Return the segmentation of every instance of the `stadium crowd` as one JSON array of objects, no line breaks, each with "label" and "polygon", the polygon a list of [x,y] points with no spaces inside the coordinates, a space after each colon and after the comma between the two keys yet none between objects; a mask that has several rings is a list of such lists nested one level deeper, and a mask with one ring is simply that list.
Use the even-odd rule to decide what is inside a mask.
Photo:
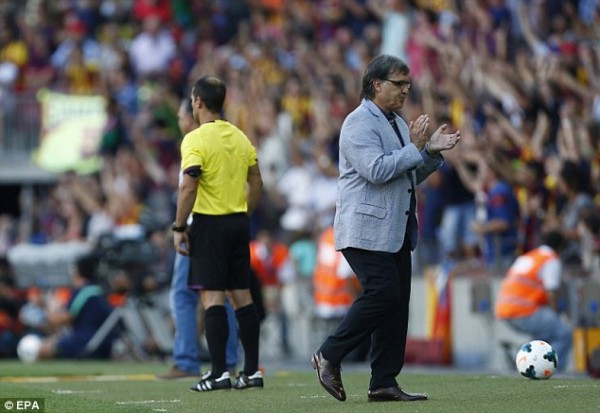
[{"label": "stadium crowd", "polygon": [[[152,279],[141,282],[144,289],[157,291],[168,285],[173,257],[169,228],[173,220],[178,179],[180,134],[175,118],[181,98],[189,95],[191,82],[209,72],[223,79],[228,86],[225,117],[244,131],[257,146],[265,186],[261,203],[252,220],[253,236],[264,230],[288,248],[295,270],[269,282],[268,298],[272,300],[272,286],[311,278],[318,237],[332,224],[337,180],[337,140],[343,119],[357,105],[360,82],[366,64],[379,53],[393,54],[407,60],[413,86],[402,117],[410,121],[423,112],[429,114],[434,125],[444,122],[461,131],[460,149],[446,156],[446,166],[419,190],[421,245],[417,255],[420,268],[446,260],[480,259],[495,274],[506,269],[518,254],[536,246],[542,229],[558,228],[570,240],[563,259],[583,277],[600,277],[600,3],[595,0],[410,0],[245,0],[96,0],[78,1],[0,0],[0,102],[5,120],[16,116],[13,103],[22,94],[44,88],[75,94],[98,94],[106,97],[108,118],[98,149],[104,164],[99,172],[83,176],[67,170],[51,188],[36,193],[31,215],[0,217],[0,256],[5,258],[12,247],[26,242],[39,244],[84,241],[96,247],[103,235],[120,233],[134,224],[157,250]],[[3,270],[0,303],[12,301],[8,266]]]}]

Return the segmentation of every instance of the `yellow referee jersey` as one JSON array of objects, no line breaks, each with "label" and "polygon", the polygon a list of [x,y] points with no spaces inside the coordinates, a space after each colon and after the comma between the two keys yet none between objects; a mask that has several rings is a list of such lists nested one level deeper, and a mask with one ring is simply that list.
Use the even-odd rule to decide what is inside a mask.
[{"label": "yellow referee jersey", "polygon": [[182,170],[186,171],[190,167],[199,166],[202,172],[199,178],[197,195],[193,209],[194,213],[210,215],[224,215],[242,212],[247,212],[246,191],[246,185],[248,168],[257,163],[256,149],[245,134],[239,129],[227,121],[218,120],[205,123],[185,136],[181,144]]}]

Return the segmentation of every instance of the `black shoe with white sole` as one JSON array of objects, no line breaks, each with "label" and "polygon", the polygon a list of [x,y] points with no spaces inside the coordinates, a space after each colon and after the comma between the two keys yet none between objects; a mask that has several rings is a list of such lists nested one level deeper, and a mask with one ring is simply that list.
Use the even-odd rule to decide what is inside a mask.
[{"label": "black shoe with white sole", "polygon": [[263,388],[264,386],[263,377],[260,369],[250,376],[248,376],[241,371],[235,380],[234,387],[236,389],[259,388]]},{"label": "black shoe with white sole", "polygon": [[201,379],[196,385],[191,387],[190,390],[196,392],[202,392],[218,390],[226,390],[232,388],[229,372],[224,372],[221,376],[217,378],[213,377],[211,372],[208,372],[203,375]]}]

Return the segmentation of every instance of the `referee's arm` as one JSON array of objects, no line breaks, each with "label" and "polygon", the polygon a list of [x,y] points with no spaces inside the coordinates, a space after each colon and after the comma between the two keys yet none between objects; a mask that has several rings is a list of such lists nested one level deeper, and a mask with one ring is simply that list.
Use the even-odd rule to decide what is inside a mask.
[{"label": "referee's arm", "polygon": [[[178,191],[177,207],[175,223],[176,226],[185,227],[189,216],[191,214],[197,194],[198,186],[198,177],[194,177],[184,172],[183,178]],[[181,232],[174,232],[174,245],[177,252],[183,255],[189,255],[189,241],[187,231]]]},{"label": "referee's arm", "polygon": [[258,204],[260,197],[262,191],[263,183],[258,163],[256,163],[248,168],[247,181],[248,185],[247,186],[247,213],[250,217],[255,210]]}]

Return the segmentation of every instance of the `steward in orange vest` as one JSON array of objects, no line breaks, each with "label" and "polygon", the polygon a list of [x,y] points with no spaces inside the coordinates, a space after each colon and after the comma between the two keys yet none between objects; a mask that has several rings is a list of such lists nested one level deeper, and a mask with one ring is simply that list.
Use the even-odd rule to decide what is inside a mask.
[{"label": "steward in orange vest", "polygon": [[563,236],[559,232],[551,231],[542,236],[542,245],[518,257],[509,269],[498,294],[495,307],[496,317],[500,319],[519,318],[531,316],[541,307],[545,306],[556,307],[554,294],[560,286],[562,267],[558,253],[564,242]]},{"label": "steward in orange vest", "polygon": [[289,255],[289,250],[286,245],[275,240],[271,234],[267,231],[261,231],[255,240],[250,243],[251,265],[263,287],[267,286],[271,287],[280,285],[280,281],[279,273],[288,261]]},{"label": "steward in orange vest", "polygon": [[572,329],[561,317],[560,313],[556,309],[556,291],[560,288],[562,265],[558,255],[564,243],[564,236],[558,231],[550,231],[541,235],[541,246],[518,257],[508,271],[503,281],[498,294],[495,307],[495,313],[497,318],[504,321],[515,330],[529,335],[533,338],[548,342],[558,354],[561,361],[557,368],[563,371],[569,364],[569,357],[572,346]]},{"label": "steward in orange vest", "polygon": [[359,287],[357,280],[349,266],[340,251],[335,251],[333,227],[328,227],[320,237],[317,248],[317,261],[313,277],[315,313],[319,318],[326,318],[341,317],[345,315],[354,300],[357,291]]}]

